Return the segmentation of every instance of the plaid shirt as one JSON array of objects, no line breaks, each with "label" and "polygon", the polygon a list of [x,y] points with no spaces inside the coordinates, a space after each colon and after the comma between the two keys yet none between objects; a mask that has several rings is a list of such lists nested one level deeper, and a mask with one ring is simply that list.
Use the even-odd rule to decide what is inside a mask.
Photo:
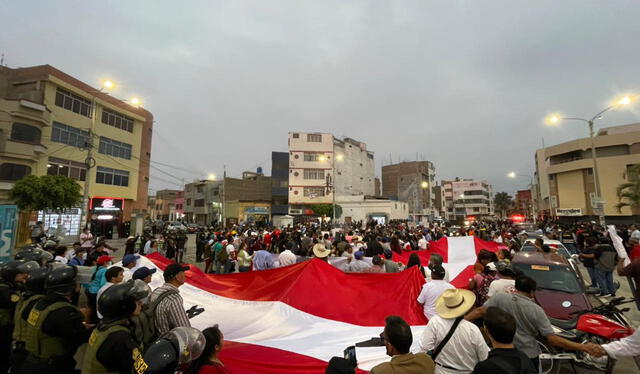
[{"label": "plaid shirt", "polygon": [[[174,328],[183,326],[190,327],[190,322],[184,308],[182,297],[178,294],[174,294],[166,297],[159,303],[154,313],[154,321],[158,335],[160,337]],[[167,283],[155,289],[152,293],[149,299],[149,302],[153,302],[159,295],[170,290],[174,290],[179,292],[178,288],[171,284]]]}]

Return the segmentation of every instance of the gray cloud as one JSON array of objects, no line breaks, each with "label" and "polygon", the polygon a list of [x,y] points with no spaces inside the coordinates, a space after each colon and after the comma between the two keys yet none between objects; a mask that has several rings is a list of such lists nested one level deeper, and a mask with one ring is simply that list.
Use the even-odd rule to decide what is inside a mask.
[{"label": "gray cloud", "polygon": [[[286,150],[286,133],[293,130],[327,131],[365,141],[376,154],[378,163],[416,158],[416,152],[435,163],[439,178],[462,177],[487,177],[497,189],[511,192],[526,185],[526,180],[509,181],[504,175],[511,169],[524,174],[533,172],[533,154],[543,141],[549,145],[587,134],[585,128],[568,123],[557,129],[545,128],[541,119],[549,112],[559,110],[578,116],[589,116],[604,106],[611,97],[626,89],[640,89],[636,67],[640,52],[637,46],[639,3],[632,1],[402,1],[184,1],[127,1],[93,2],[60,0],[55,2],[22,1],[0,3],[3,31],[0,35],[0,50],[11,67],[47,63],[92,84],[103,76],[110,76],[122,86],[116,96],[140,95],[157,119],[152,160],[202,171],[221,173],[224,164],[232,176],[260,165],[269,170],[271,150]],[[638,111],[607,115],[602,126],[638,121]],[[152,178],[152,188],[173,187],[168,183]],[[171,170],[177,177],[191,179],[196,175]],[[154,170],[152,176],[171,179]]]}]

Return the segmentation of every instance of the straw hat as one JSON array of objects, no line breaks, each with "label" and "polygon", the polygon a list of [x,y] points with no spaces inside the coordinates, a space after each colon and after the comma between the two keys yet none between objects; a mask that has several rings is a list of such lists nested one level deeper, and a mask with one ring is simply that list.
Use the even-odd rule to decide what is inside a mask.
[{"label": "straw hat", "polygon": [[475,294],[471,291],[462,289],[446,289],[436,301],[435,309],[437,314],[444,319],[453,319],[464,315],[475,304],[476,298]]},{"label": "straw hat", "polygon": [[323,243],[318,243],[314,245],[313,249],[313,253],[315,257],[319,258],[323,258],[328,257],[331,251],[327,249]]}]

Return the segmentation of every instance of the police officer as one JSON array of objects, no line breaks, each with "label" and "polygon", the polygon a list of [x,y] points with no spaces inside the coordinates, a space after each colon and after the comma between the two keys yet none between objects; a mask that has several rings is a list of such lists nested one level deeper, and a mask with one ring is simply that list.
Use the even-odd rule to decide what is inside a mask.
[{"label": "police officer", "polygon": [[14,327],[14,317],[16,306],[20,301],[24,286],[30,272],[38,268],[38,264],[33,261],[15,260],[4,264],[0,270],[0,369],[0,373],[6,373],[10,366],[8,358],[10,356],[12,336]]},{"label": "police officer", "polygon": [[146,351],[143,357],[138,357],[134,364],[133,374],[174,374],[178,368],[180,372],[189,372],[189,366],[191,362],[199,358],[203,351],[207,341],[201,331],[191,327],[176,327],[161,338],[152,343]]},{"label": "police officer", "polygon": [[87,341],[90,331],[83,323],[84,316],[79,309],[70,302],[77,287],[76,279],[77,269],[72,266],[64,265],[54,268],[47,276],[45,282],[45,296],[36,302],[28,315],[25,336],[25,344],[28,355],[21,367],[19,373],[50,373],[61,374],[74,373],[75,363],[73,357],[78,347]]},{"label": "police officer", "polygon": [[131,279],[127,282],[113,285],[108,288],[102,293],[98,302],[98,306],[103,318],[99,325],[94,329],[89,339],[89,343],[85,353],[81,374],[131,373],[135,359],[141,357],[141,349],[138,342],[134,339],[135,333],[132,329],[136,328],[130,319],[130,317],[139,315],[142,307],[142,299],[148,296],[149,291],[144,281]]},{"label": "police officer", "polygon": [[25,333],[27,326],[27,318],[30,311],[38,300],[44,297],[44,285],[46,277],[51,269],[48,267],[42,267],[31,272],[25,284],[25,290],[20,300],[16,305],[14,319],[13,342],[11,356],[11,373],[17,373],[20,366],[26,357],[27,353],[25,346]]}]

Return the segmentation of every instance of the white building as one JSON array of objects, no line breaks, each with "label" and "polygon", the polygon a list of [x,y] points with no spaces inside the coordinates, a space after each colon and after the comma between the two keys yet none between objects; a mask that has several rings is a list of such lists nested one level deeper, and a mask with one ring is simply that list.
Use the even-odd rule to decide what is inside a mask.
[{"label": "white building", "polygon": [[367,151],[366,144],[350,138],[338,139],[328,133],[316,133],[290,132],[288,141],[289,153],[289,192],[290,215],[301,215],[310,205],[321,204],[332,204],[334,200],[334,183],[337,201],[344,196],[354,196],[375,195],[374,157],[372,152]]},{"label": "white building", "polygon": [[477,218],[484,216],[491,216],[494,214],[493,195],[493,190],[491,185],[484,180],[463,179],[457,178],[455,180],[449,181],[442,181],[441,184],[444,189],[446,212],[446,220],[464,220],[466,217],[473,216]]},{"label": "white building", "polygon": [[336,202],[342,209],[342,215],[336,220],[339,222],[344,222],[348,223],[360,221],[366,222],[370,220],[376,220],[380,223],[385,223],[391,220],[407,220],[409,217],[409,208],[407,202],[390,200],[368,196],[343,196]]}]

